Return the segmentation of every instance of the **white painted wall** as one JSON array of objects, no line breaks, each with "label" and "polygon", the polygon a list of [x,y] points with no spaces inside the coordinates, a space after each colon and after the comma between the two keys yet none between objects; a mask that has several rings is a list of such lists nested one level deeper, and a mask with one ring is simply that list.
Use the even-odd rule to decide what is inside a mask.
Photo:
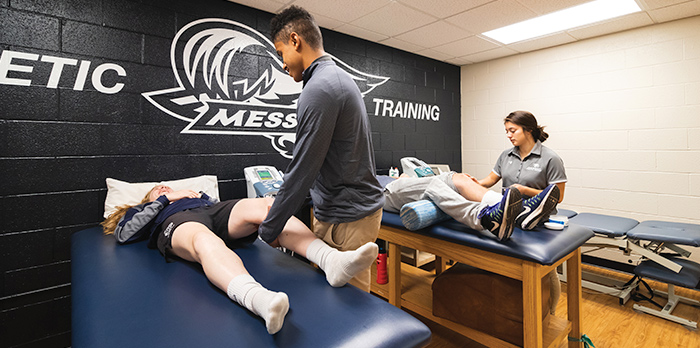
[{"label": "white painted wall", "polygon": [[502,120],[512,110],[527,110],[532,112],[551,136],[545,144],[560,154],[567,169],[568,181],[562,207],[580,212],[594,212],[634,218],[640,221],[656,219],[700,224],[700,16],[632,30],[543,50],[518,55],[462,67],[462,138],[463,170],[482,179],[490,172],[499,154],[511,146],[505,136]]}]

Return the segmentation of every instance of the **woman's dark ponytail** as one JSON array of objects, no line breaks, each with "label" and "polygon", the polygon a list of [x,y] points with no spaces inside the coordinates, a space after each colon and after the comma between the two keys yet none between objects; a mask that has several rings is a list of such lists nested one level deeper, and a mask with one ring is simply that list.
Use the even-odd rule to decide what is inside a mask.
[{"label": "woman's dark ponytail", "polygon": [[[540,126],[538,125],[536,130],[537,131],[532,133],[534,138],[539,141],[542,142],[546,141],[548,139],[549,135],[548,133],[544,131],[544,126]],[[539,133],[538,134],[535,138],[535,133]]]},{"label": "woman's dark ponytail", "polygon": [[514,111],[509,114],[504,120],[504,122],[510,122],[519,126],[523,128],[523,130],[530,133],[535,141],[539,140],[541,142],[548,140],[549,134],[544,131],[544,126],[539,126],[535,117],[532,113],[525,111]]}]

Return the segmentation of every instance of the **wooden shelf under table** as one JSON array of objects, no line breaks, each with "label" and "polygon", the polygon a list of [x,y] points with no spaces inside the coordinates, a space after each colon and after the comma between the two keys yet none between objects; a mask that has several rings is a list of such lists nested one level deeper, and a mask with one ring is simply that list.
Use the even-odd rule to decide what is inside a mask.
[{"label": "wooden shelf under table", "polygon": [[[432,295],[431,286],[436,274],[407,264],[402,262],[402,290],[401,295],[402,307],[411,311],[440,325],[491,347],[517,347],[514,345],[444,318],[434,316],[432,309]],[[565,319],[548,314],[543,324],[544,347],[557,347],[566,337],[571,328],[571,323]],[[376,284],[376,269],[374,267],[372,277],[373,281],[371,291],[382,298],[388,299],[389,284]],[[478,340],[474,336],[485,336]]]},{"label": "wooden shelf under table", "polygon": [[[435,274],[400,262],[400,245],[435,254],[438,268],[443,264],[442,260],[448,259],[467,264],[495,273],[521,280],[523,284],[524,310],[524,347],[548,348],[559,347],[569,335],[575,337],[580,337],[581,289],[581,257],[579,248],[552,265],[547,266],[453,243],[408,231],[382,226],[378,237],[388,243],[388,255],[387,270],[389,274],[389,283],[382,285],[376,284],[376,276],[372,277],[372,292],[387,299],[390,303],[407,309],[484,345],[491,347],[517,347],[512,344],[487,334],[432,314],[432,284]],[[542,318],[541,295],[541,278],[565,261],[569,261],[566,266],[569,273],[574,275],[567,284],[567,298],[568,320],[548,314],[544,321],[534,318]],[[581,347],[581,342],[569,342],[569,348]],[[399,255],[398,260],[391,255]]]}]

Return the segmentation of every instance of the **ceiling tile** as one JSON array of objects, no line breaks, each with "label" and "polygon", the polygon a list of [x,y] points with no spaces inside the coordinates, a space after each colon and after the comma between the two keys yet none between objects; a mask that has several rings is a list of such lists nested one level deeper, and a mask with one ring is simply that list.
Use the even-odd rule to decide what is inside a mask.
[{"label": "ceiling tile", "polygon": [[[364,0],[342,1],[314,0],[228,0],[275,14],[290,5],[299,5],[312,13],[321,27],[386,45],[395,48],[445,61],[452,64],[468,64],[476,62],[559,45],[576,40],[582,40],[650,25],[700,15],[700,0],[637,0],[644,12],[630,15],[534,40],[505,46],[479,35],[484,32],[535,17],[539,15],[572,7],[592,0]],[[696,30],[694,21],[683,25],[689,30]],[[626,41],[615,43],[624,46]]]},{"label": "ceiling tile", "polygon": [[540,15],[549,13],[554,12],[592,1],[593,0],[516,0],[521,4]]},{"label": "ceiling tile", "polygon": [[416,52],[417,54],[421,55],[438,60],[443,61],[447,59],[453,58],[456,56],[447,54],[430,49],[425,49],[427,50],[423,50]]},{"label": "ceiling tile", "polygon": [[436,18],[408,7],[402,4],[396,2],[392,2],[387,6],[351,22],[351,24],[377,32],[381,32],[388,36],[394,36],[411,30],[418,27],[428,24],[437,20]]},{"label": "ceiling tile", "polygon": [[374,42],[376,42],[387,39],[388,36],[348,24],[343,24],[336,28],[335,29],[336,31],[353,36]]},{"label": "ceiling tile", "polygon": [[565,32],[562,32],[542,37],[519,42],[508,45],[507,47],[514,50],[521,52],[527,52],[549,47],[552,47],[576,41],[576,39],[569,35]]},{"label": "ceiling tile", "polygon": [[345,24],[344,22],[317,14],[312,14],[318,26],[323,28],[335,30],[339,27]]},{"label": "ceiling tile", "polygon": [[654,23],[646,12],[638,12],[611,20],[567,31],[570,35],[579,40],[595,37],[639,27],[650,25]]},{"label": "ceiling tile", "polygon": [[314,0],[295,0],[290,5],[297,5],[306,9],[314,15],[317,14],[341,21],[345,22],[349,22],[363,16],[391,3],[391,0],[364,0],[342,1]]},{"label": "ceiling tile", "polygon": [[[692,0],[643,0],[638,2],[643,8],[643,10],[651,10],[661,8],[686,2],[692,2]],[[645,4],[646,6],[643,5]]]},{"label": "ceiling tile", "polygon": [[471,34],[467,31],[450,24],[443,21],[438,21],[397,36],[395,37],[401,40],[419,45],[430,47],[438,46],[461,39],[462,38]]},{"label": "ceiling tile", "polygon": [[651,17],[654,21],[658,23],[670,21],[693,16],[700,15],[700,0],[694,0],[696,1],[691,1],[661,8],[656,10],[649,11]]},{"label": "ceiling tile", "polygon": [[424,46],[417,45],[393,38],[390,38],[385,40],[379,41],[379,43],[409,52],[415,52],[426,49],[428,48]]},{"label": "ceiling tile", "polygon": [[535,17],[536,13],[528,9],[514,0],[498,0],[479,7],[448,18],[447,17],[446,21],[474,33],[482,33],[487,31]]},{"label": "ceiling tile", "polygon": [[452,56],[450,57],[460,57],[465,56],[479,52],[491,50],[501,46],[478,36],[472,36],[461,40],[433,48],[435,50]]},{"label": "ceiling tile", "polygon": [[474,62],[464,58],[453,58],[445,60],[445,62],[455,65],[459,66],[466,65],[474,63]]},{"label": "ceiling tile", "polygon": [[408,6],[426,13],[441,19],[455,15],[470,9],[472,9],[494,0],[398,0],[398,2],[408,5]]},{"label": "ceiling tile", "polygon": [[241,4],[250,7],[258,9],[272,13],[276,13],[285,7],[285,1],[265,0],[229,0],[229,1]]},{"label": "ceiling tile", "polygon": [[457,57],[459,58],[466,59],[476,63],[476,62],[480,62],[508,56],[513,55],[519,53],[519,52],[504,47],[500,47],[495,49],[487,51],[480,52],[475,54],[469,55],[462,57]]}]

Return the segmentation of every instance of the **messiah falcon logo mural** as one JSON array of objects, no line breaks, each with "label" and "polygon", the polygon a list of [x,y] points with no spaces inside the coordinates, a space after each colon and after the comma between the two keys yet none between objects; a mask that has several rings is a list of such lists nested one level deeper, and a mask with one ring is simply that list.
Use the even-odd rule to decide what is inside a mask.
[{"label": "messiah falcon logo mural", "polygon": [[[273,148],[286,158],[291,158],[296,126],[296,104],[303,85],[295,82],[282,68],[283,64],[277,55],[273,44],[266,36],[243,24],[226,19],[208,18],[191,22],[178,31],[171,44],[170,59],[177,86],[165,89],[142,93],[147,100],[168,115],[188,123],[180,133],[193,134],[227,134],[237,136],[261,136],[269,139]],[[338,66],[347,71],[358,85],[363,96],[387,81],[388,77],[377,76],[361,72],[336,58],[332,57]]]}]

